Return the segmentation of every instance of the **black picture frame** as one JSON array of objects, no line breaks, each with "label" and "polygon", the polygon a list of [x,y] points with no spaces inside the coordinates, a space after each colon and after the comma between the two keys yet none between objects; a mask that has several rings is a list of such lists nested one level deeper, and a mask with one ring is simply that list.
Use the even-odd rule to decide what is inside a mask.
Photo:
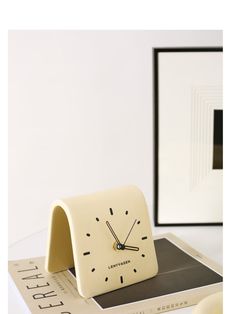
[{"label": "black picture frame", "polygon": [[159,162],[158,158],[159,148],[159,68],[158,63],[159,53],[165,52],[169,53],[170,52],[174,53],[181,52],[223,52],[223,46],[216,46],[214,47],[171,47],[153,48],[153,130],[153,148],[154,156],[153,161],[154,159],[153,170],[154,168],[153,185],[154,197],[153,201],[154,215],[154,225],[157,226],[221,226],[224,224],[221,222],[211,222],[199,223],[195,222],[189,223],[160,223],[158,217],[159,217],[158,206],[158,189],[159,167]]}]

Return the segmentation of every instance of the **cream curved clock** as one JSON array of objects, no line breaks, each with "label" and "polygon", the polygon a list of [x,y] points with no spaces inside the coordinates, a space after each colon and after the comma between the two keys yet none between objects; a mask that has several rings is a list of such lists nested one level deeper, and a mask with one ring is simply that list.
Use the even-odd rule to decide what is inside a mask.
[{"label": "cream curved clock", "polygon": [[52,204],[51,223],[49,235],[48,250],[46,260],[46,269],[50,272],[56,272],[75,267],[78,291],[80,295],[86,298],[94,296],[127,286],[155,276],[158,271],[158,267],[146,202],[142,193],[136,186],[129,186],[121,188],[95,193],[91,195],[80,196],[56,201]]}]

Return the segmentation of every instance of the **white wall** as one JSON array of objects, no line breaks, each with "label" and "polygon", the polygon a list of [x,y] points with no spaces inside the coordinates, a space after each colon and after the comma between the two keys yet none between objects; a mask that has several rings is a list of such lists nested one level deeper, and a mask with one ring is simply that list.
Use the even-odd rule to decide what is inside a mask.
[{"label": "white wall", "polygon": [[153,81],[152,47],[181,46],[213,46],[222,45],[222,31],[9,31],[9,242],[12,243],[47,226],[50,202],[59,197],[87,193],[111,187],[133,183],[139,186],[145,194],[152,215],[153,183]]}]

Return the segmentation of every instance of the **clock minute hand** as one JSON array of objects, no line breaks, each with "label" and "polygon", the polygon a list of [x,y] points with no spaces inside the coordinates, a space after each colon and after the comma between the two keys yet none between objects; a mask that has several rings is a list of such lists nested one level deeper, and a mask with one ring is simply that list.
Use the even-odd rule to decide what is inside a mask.
[{"label": "clock minute hand", "polygon": [[108,221],[106,221],[106,225],[107,225],[110,231],[117,243],[117,244],[121,243],[113,229]]}]

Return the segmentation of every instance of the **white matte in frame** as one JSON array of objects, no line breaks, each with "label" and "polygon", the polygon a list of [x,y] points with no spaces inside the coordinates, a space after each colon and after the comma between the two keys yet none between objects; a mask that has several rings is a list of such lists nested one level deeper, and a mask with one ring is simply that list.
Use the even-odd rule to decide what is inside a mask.
[{"label": "white matte in frame", "polygon": [[158,223],[162,224],[181,223],[215,223],[222,222],[222,170],[212,170],[213,138],[213,113],[215,109],[222,109],[222,52],[161,52],[158,59],[159,91],[159,101],[158,105],[159,115],[159,150],[158,207]]}]

